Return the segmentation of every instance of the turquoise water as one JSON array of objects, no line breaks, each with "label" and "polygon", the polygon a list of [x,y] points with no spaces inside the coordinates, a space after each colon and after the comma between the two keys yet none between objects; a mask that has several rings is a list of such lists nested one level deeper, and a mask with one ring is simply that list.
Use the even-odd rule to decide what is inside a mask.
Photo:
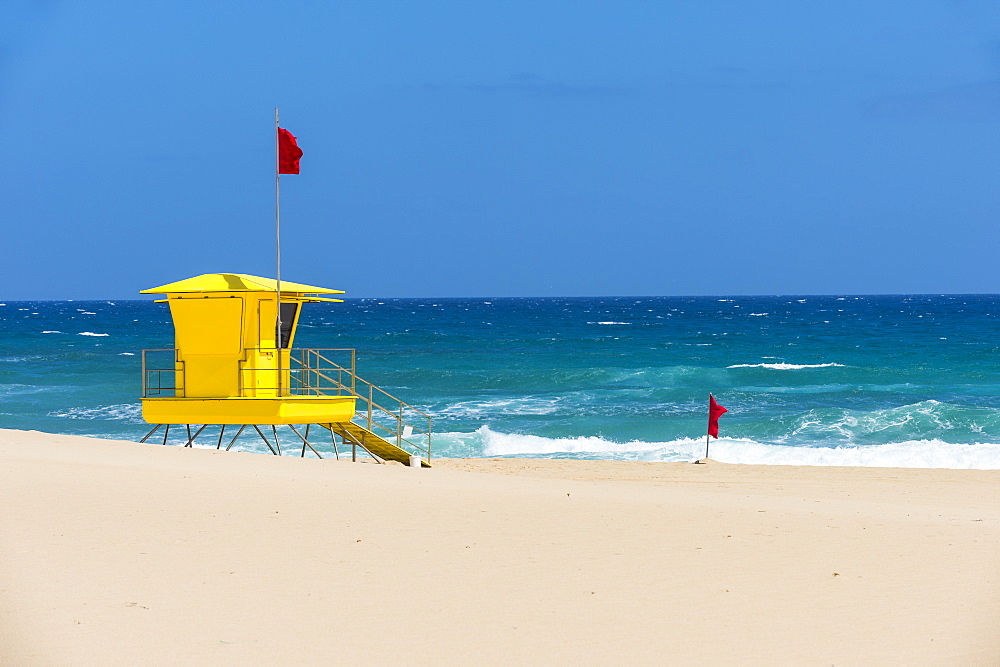
[{"label": "turquoise water", "polygon": [[[1000,468],[1000,357],[996,337],[1000,296],[906,296],[410,299],[353,299],[341,304],[307,304],[295,343],[296,347],[357,348],[358,374],[433,415],[435,456],[522,456],[677,461],[703,456],[708,392],[731,411],[720,420],[720,439],[712,442],[711,457],[729,462]],[[166,305],[146,301],[6,302],[0,309],[0,427],[138,440],[148,429],[140,415],[140,349],[172,347],[172,330]],[[243,450],[266,451],[264,445],[245,440]]]}]

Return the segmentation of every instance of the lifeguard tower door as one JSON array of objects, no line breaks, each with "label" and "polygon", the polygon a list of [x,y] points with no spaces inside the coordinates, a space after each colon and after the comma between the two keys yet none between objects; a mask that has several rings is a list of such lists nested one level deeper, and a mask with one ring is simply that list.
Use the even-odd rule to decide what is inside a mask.
[{"label": "lifeguard tower door", "polygon": [[[274,298],[264,297],[255,299],[254,308],[256,315],[251,324],[254,331],[248,332],[245,338],[247,352],[243,375],[243,385],[244,395],[263,397],[279,395],[279,387],[282,395],[288,395],[291,381],[291,367],[290,350],[294,336],[300,304],[284,302],[281,305],[282,320],[281,324],[280,347],[278,346],[277,317]],[[281,375],[279,383],[277,354],[281,354],[280,363]]]}]

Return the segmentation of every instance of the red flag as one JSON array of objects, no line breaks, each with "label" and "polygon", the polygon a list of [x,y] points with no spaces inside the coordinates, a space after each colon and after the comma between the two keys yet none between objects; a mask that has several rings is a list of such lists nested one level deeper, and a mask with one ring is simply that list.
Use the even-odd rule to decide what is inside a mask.
[{"label": "red flag", "polygon": [[278,128],[278,144],[279,148],[278,171],[279,174],[299,174],[299,161],[304,152],[298,147],[296,139],[290,132],[282,128]]},{"label": "red flag", "polygon": [[720,405],[715,401],[714,397],[710,393],[709,411],[708,434],[718,439],[718,418],[729,410]]}]

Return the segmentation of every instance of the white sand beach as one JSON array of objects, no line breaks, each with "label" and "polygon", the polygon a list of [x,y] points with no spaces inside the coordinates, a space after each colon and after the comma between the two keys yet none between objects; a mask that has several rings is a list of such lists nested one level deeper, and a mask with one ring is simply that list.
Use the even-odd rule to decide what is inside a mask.
[{"label": "white sand beach", "polygon": [[437,460],[429,470],[191,449],[0,429],[0,663],[36,665],[97,664],[511,664],[998,664],[1000,655],[1000,471],[809,467],[553,460]]}]

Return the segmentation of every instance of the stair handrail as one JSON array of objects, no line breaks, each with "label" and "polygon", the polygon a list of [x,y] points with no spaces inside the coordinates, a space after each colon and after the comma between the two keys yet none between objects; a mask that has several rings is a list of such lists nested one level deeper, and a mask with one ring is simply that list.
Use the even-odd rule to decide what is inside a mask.
[{"label": "stair handrail", "polygon": [[[291,374],[289,384],[282,388],[267,388],[268,391],[280,391],[281,395],[294,395],[298,392],[315,395],[346,394],[364,402],[364,409],[356,411],[354,421],[361,420],[358,425],[386,440],[395,440],[396,446],[402,449],[404,444],[423,453],[430,461],[432,432],[432,416],[356,374],[356,351],[352,348],[281,348],[288,351],[289,366],[284,372]],[[278,348],[247,348],[240,363],[240,395],[244,394],[243,374],[252,371],[278,372],[276,368],[255,368],[245,365],[251,357],[250,351],[276,351]],[[342,365],[323,354],[332,352],[350,352],[350,367]],[[426,438],[426,447],[417,441]],[[410,439],[411,434],[419,435],[419,439]],[[388,435],[383,436],[376,429]]]},{"label": "stair handrail", "polygon": [[[331,366],[330,370],[336,370],[348,373],[353,386],[349,387],[324,374],[325,379],[335,383],[338,387],[349,390],[351,394],[365,402],[367,407],[363,412],[357,412],[366,423],[368,430],[374,432],[371,426],[376,426],[395,436],[396,446],[402,449],[404,443],[424,453],[429,461],[431,456],[432,419],[430,415],[359,376],[354,369],[344,368],[321,353],[321,349],[302,349],[315,355],[318,362],[322,362]],[[415,412],[426,420],[426,430],[403,418],[406,411]],[[426,436],[427,442],[426,448],[402,435],[408,426],[412,433],[419,433]],[[374,409],[387,415],[397,423],[394,429],[380,422],[374,415]],[[393,410],[375,401],[375,392],[378,392],[380,401],[387,399],[396,403]],[[367,396],[358,390],[357,383],[368,386]]]}]

